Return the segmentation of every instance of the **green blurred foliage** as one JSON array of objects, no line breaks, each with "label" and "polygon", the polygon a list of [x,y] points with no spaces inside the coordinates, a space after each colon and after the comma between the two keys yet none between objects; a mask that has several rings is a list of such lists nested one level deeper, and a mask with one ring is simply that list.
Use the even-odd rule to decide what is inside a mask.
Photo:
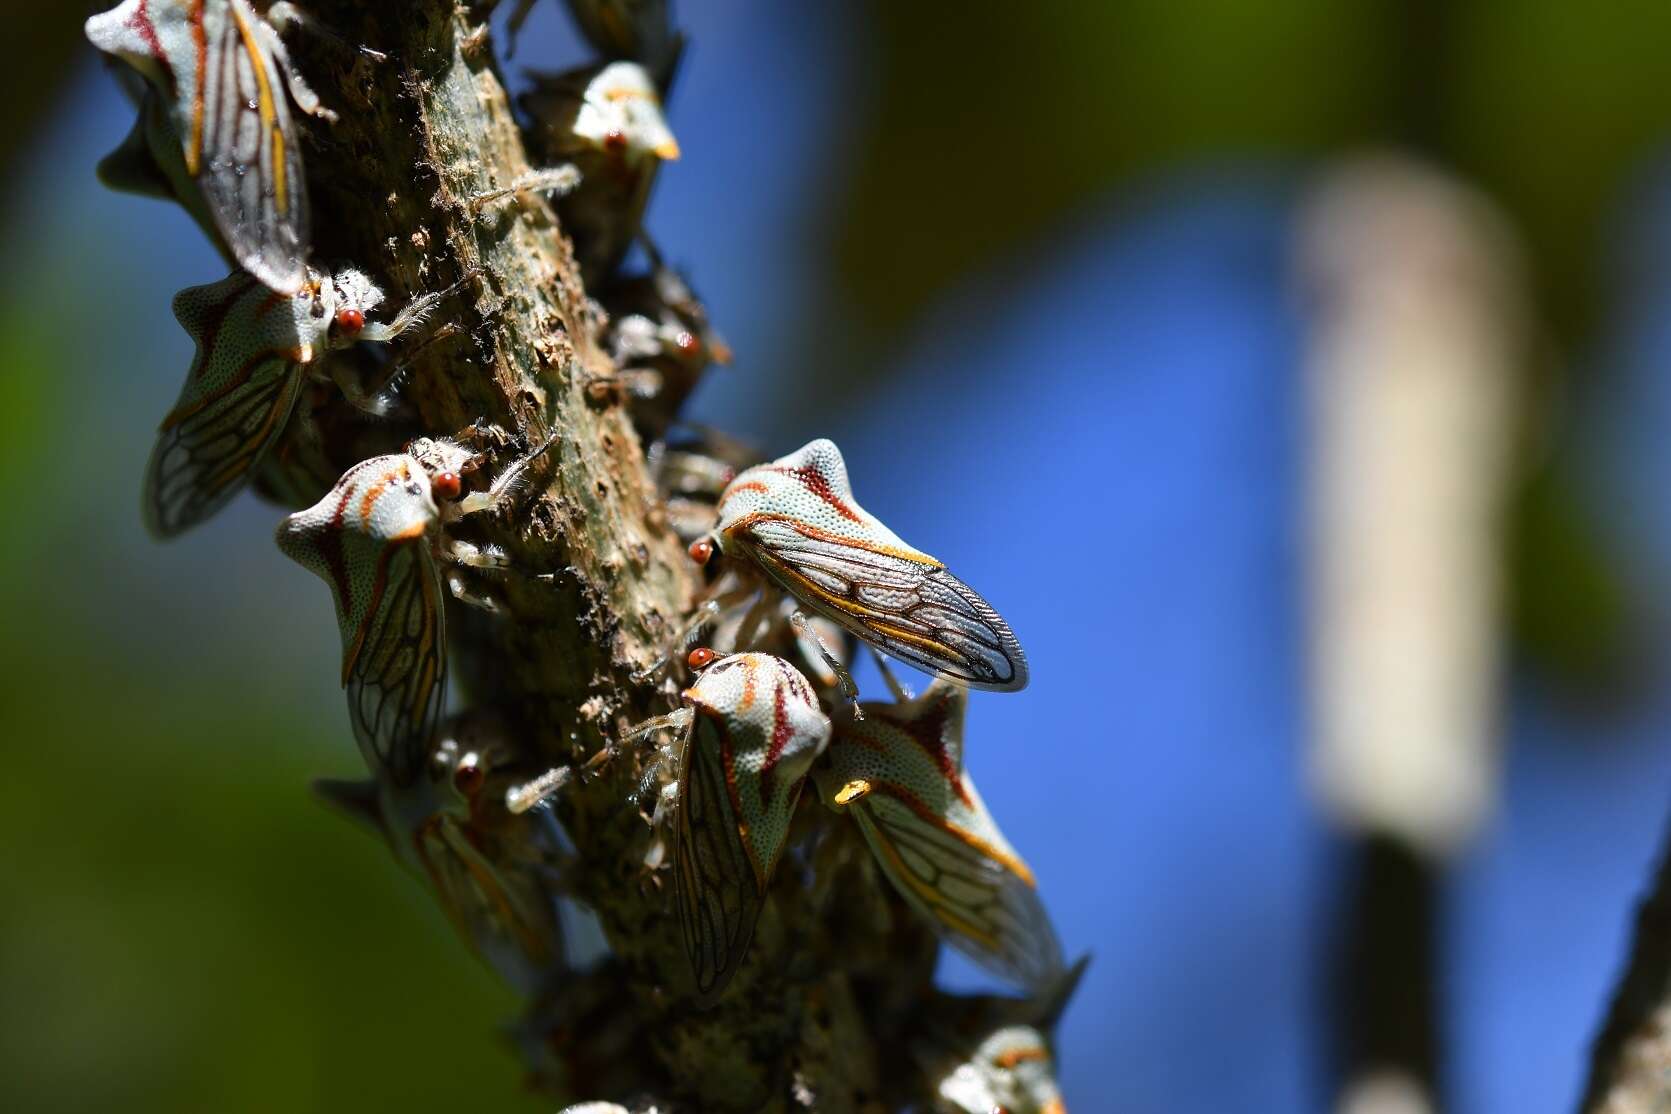
[{"label": "green blurred foliage", "polygon": [[[1602,231],[1635,175],[1671,135],[1663,44],[1671,40],[1671,5],[1641,0],[1584,5],[1552,0],[1298,0],[1269,5],[1224,0],[1133,0],[1115,3],[877,3],[870,6],[876,73],[834,239],[844,285],[873,330],[867,343],[882,347],[963,276],[1019,251],[1091,207],[1171,168],[1231,169],[1237,159],[1306,164],[1365,147],[1402,145],[1446,165],[1500,203],[1527,241],[1540,324],[1569,351],[1581,347],[1601,319],[1596,262]],[[1578,503],[1577,486],[1544,465],[1515,497],[1509,561],[1514,642],[1551,679],[1581,694],[1620,690],[1632,649],[1630,590]],[[843,351],[843,381],[888,371],[886,359]],[[1542,356],[1526,371],[1529,396],[1548,398],[1550,369]]]},{"label": "green blurred foliage", "polygon": [[1646,0],[1587,5],[1551,0],[1292,0],[1275,4],[1198,0],[1031,4],[938,2],[870,5],[875,65],[851,183],[836,238],[843,277],[862,310],[886,329],[911,320],[946,284],[1026,242],[1131,180],[1174,166],[1249,157],[1305,159],[1365,145],[1413,144],[1477,182],[1505,205],[1530,239],[1545,310],[1570,338],[1594,311],[1590,279],[1597,229],[1626,178],[1671,128],[1671,98],[1665,94],[1664,43],[1671,40],[1671,6]]},{"label": "green blurred foliage", "polygon": [[[98,229],[37,223],[5,240],[15,269],[0,288],[0,461],[17,478],[0,556],[0,726],[9,790],[0,825],[0,1111],[269,1111],[547,1109],[552,1105],[520,1090],[521,1067],[499,1025],[515,1016],[518,1000],[466,951],[418,880],[396,869],[387,848],[313,800],[307,784],[316,774],[351,775],[360,764],[343,719],[335,665],[337,634],[315,586],[276,559],[267,533],[278,512],[249,502],[231,526],[161,548],[137,533],[136,468],[184,351],[143,261],[112,265]],[[99,329],[87,328],[87,306],[99,305]]]}]

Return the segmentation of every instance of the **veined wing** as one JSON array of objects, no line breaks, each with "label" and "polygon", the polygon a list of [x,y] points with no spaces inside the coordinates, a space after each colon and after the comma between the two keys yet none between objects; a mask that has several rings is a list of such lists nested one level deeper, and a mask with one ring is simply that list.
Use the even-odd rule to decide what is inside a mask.
[{"label": "veined wing", "polygon": [[886,786],[878,786],[851,810],[883,869],[904,897],[932,920],[943,939],[979,963],[1032,991],[1048,986],[1061,972],[1062,958],[1054,930],[1029,876],[1019,862],[1005,863],[997,854],[939,819],[916,810],[908,799],[894,796]]},{"label": "veined wing", "polygon": [[198,15],[205,40],[199,92],[193,100],[189,131],[181,137],[186,146],[188,169],[197,177],[210,209],[238,263],[275,290],[292,293],[303,286],[310,219],[297,132],[285,94],[284,78],[248,0],[227,0],[222,5],[205,4]]},{"label": "veined wing", "polygon": [[726,767],[729,742],[719,721],[698,711],[686,743],[677,813],[675,887],[683,935],[700,1003],[707,1004],[718,998],[745,956],[763,903],[754,867],[744,845]]},{"label": "veined wing", "polygon": [[364,754],[398,786],[407,785],[422,774],[425,750],[443,707],[445,674],[445,638],[441,580],[422,536],[387,543],[380,549],[363,618],[345,647],[344,676],[351,721]]},{"label": "veined wing", "polygon": [[143,512],[147,527],[157,536],[173,537],[209,517],[240,491],[258,462],[279,437],[299,395],[302,379],[295,365],[280,355],[267,353],[236,370],[226,382],[208,381],[195,365],[175,409],[165,418],[147,469],[144,487]]},{"label": "veined wing", "polygon": [[731,537],[741,541],[763,569],[792,595],[880,650],[931,673],[973,688],[1013,691],[1026,687],[1028,675],[1025,657],[1010,628],[982,597],[936,562],[826,532],[785,517],[761,514],[743,520],[730,529]]}]

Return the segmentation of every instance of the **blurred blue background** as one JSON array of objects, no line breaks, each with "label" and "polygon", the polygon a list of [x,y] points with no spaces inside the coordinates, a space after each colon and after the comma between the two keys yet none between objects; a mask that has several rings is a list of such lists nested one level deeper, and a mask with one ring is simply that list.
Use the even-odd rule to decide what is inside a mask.
[{"label": "blurred blue background", "polygon": [[[1303,324],[1290,293],[1291,220],[1310,166],[1351,143],[1408,136],[1496,192],[1531,240],[1540,310],[1559,351],[1558,486],[1581,509],[1514,562],[1537,625],[1510,628],[1502,806],[1443,883],[1447,1107],[1463,1114],[1569,1110],[1671,802],[1671,686],[1665,685],[1671,332],[1671,180],[1652,173],[1670,115],[1637,93],[1663,74],[1634,44],[1655,39],[1549,3],[1458,5],[1431,78],[1444,124],[1404,105],[1422,41],[1398,38],[1395,8],[1296,4],[1251,26],[1232,4],[1182,5],[1199,26],[1128,6],[1047,16],[974,8],[937,39],[929,15],[736,0],[679,9],[693,41],[670,110],[685,158],[663,174],[647,223],[669,256],[687,268],[738,358],[705,381],[692,414],[784,452],[817,435],[839,441],[865,506],[989,595],[1027,645],[1035,680],[1022,696],[975,696],[967,761],[990,806],[1036,872],[1069,953],[1095,956],[1058,1036],[1070,1110],[1294,1112],[1327,1108],[1327,970],[1342,866],[1338,841],[1305,791],[1301,556]],[[223,270],[177,209],[101,190],[91,168],[127,132],[133,114],[88,49],[67,47],[61,76],[9,151],[0,224],[0,460],[16,481],[0,566],[0,726],[11,787],[0,838],[0,1109],[538,1109],[496,1028],[516,1006],[462,950],[418,883],[391,870],[385,850],[321,809],[305,790],[310,776],[353,774],[357,761],[340,716],[329,598],[270,545],[279,512],[249,496],[177,545],[150,543],[136,513],[142,461],[191,355],[169,296]],[[566,66],[584,57],[557,3],[540,3],[512,68]],[[1598,592],[1637,616],[1625,666],[1592,650],[1617,615],[1579,606]],[[986,986],[974,969],[947,962],[948,983]],[[1577,566],[1602,588],[1580,594],[1560,579]]]}]

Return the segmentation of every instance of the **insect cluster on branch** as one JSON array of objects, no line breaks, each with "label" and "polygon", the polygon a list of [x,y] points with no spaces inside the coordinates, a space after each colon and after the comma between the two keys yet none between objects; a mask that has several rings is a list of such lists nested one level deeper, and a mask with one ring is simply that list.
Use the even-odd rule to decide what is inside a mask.
[{"label": "insect cluster on branch", "polygon": [[[627,404],[663,501],[660,512],[708,574],[707,586],[661,661],[638,679],[670,707],[578,766],[544,769],[491,706],[447,716],[449,600],[497,612],[496,577],[555,578],[560,570],[523,570],[499,548],[471,540],[475,516],[519,513],[559,432],[507,455],[511,435],[483,423],[447,435],[424,431],[402,410],[403,348],[475,273],[376,322],[383,291],[354,266],[315,269],[301,131],[336,119],[293,68],[281,33],[297,26],[332,35],[290,4],[227,0],[126,0],[86,22],[89,41],[116,60],[138,112],[133,133],[99,168],[108,185],[173,200],[189,212],[233,269],[225,279],[179,292],[172,308],[197,348],[178,399],[163,418],[141,491],[144,521],[167,538],[205,521],[248,485],[293,509],[276,534],[280,550],[326,582],[336,603],[350,725],[370,778],[319,783],[323,796],[385,837],[398,857],[427,882],[468,944],[535,1002],[521,1028],[535,1047],[585,1026],[588,980],[611,970],[607,956],[590,974],[570,964],[563,925],[577,914],[564,874],[576,851],[551,805],[615,761],[635,760],[649,827],[640,871],[654,888],[668,868],[689,983],[666,989],[706,1007],[744,981],[756,926],[774,892],[816,883],[818,871],[778,869],[789,852],[802,864],[839,859],[873,879],[872,893],[1026,993],[1026,998],[973,999],[933,992],[909,1046],[918,1093],[941,1110],[1059,1111],[1047,1034],[1074,984],[1027,864],[1005,838],[963,765],[969,687],[1014,693],[1028,683],[1027,662],[1011,629],[982,596],[857,504],[840,451],[825,439],[769,463],[719,433],[679,426],[680,408],[709,365],[731,359],[700,300],[645,234],[641,221],[660,166],[680,153],[662,110],[685,46],[663,0],[570,0],[569,9],[599,60],[567,73],[537,76],[519,100],[529,152],[548,169],[469,203],[483,208],[521,190],[552,193],[615,371],[587,386],[600,403]],[[861,702],[849,669],[861,643],[876,653],[893,699]],[[892,676],[882,654],[934,675],[915,697]],[[346,472],[321,447],[328,441],[357,453]],[[811,822],[811,797],[836,823]],[[871,857],[842,859],[849,841]]]}]

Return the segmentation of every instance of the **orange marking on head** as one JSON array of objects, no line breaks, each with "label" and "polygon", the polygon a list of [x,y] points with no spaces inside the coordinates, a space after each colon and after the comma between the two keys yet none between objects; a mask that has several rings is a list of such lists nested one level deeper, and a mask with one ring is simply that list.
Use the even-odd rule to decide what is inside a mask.
[{"label": "orange marking on head", "polygon": [[405,470],[405,466],[399,466],[386,472],[367,487],[361,497],[357,511],[358,520],[362,525],[369,520],[376,503],[395,480],[402,477]]},{"label": "orange marking on head", "polygon": [[1022,1063],[1026,1062],[1047,1061],[1049,1057],[1047,1052],[1041,1046],[1031,1047],[1011,1050],[1000,1054],[994,1058],[994,1063],[1001,1068],[1012,1069]]},{"label": "orange marking on head", "polygon": [[717,510],[723,510],[726,503],[733,494],[744,491],[750,491],[765,494],[770,490],[762,481],[748,481],[743,483],[730,485],[723,493],[716,506]]}]

